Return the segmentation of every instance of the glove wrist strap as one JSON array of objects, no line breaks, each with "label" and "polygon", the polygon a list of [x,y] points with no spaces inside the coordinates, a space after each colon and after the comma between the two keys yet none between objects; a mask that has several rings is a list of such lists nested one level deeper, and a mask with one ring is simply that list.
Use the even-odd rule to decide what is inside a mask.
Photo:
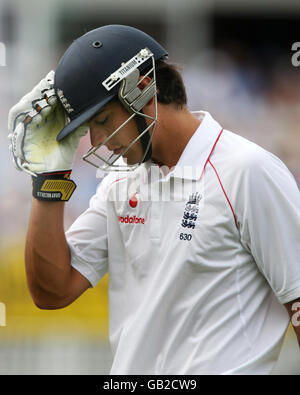
[{"label": "glove wrist strap", "polygon": [[50,173],[46,173],[38,174],[36,177],[32,176],[32,193],[35,198],[39,200],[46,201],[68,201],[76,188],[75,182],[70,179],[71,170],[67,171],[62,171]]}]

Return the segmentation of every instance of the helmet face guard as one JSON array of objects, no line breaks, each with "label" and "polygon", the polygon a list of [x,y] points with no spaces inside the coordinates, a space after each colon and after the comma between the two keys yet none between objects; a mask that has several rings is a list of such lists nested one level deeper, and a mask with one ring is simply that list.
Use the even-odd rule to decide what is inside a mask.
[{"label": "helmet face guard", "polygon": [[[129,113],[128,119],[122,124],[109,136],[99,145],[90,149],[83,157],[86,162],[106,172],[113,171],[129,171],[135,169],[149,157],[149,151],[151,151],[151,144],[157,120],[157,95],[156,86],[155,63],[154,55],[148,48],[144,48],[137,54],[102,82],[102,85],[109,91],[121,82],[118,94],[119,100]],[[131,120],[140,116],[140,122],[137,122],[139,131],[139,135],[118,155],[111,154],[108,158],[100,155],[99,150],[104,146]],[[133,165],[121,164],[115,164],[123,155],[127,153],[135,143],[144,138],[143,148],[144,152],[141,161]],[[142,113],[142,108],[154,97],[154,117]],[[150,59],[152,63],[151,68],[139,80],[140,74],[138,66]],[[142,90],[137,87],[148,75],[151,79],[149,84]],[[148,126],[145,119],[151,120]]]}]

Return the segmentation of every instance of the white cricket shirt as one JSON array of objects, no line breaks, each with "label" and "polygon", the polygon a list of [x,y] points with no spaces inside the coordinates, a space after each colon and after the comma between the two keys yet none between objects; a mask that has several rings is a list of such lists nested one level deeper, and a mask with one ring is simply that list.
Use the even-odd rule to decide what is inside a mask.
[{"label": "white cricket shirt", "polygon": [[90,208],[77,219],[66,234],[72,257],[71,264],[94,285],[109,271],[109,335],[114,357],[111,374],[269,374],[277,358],[289,320],[287,311],[282,304],[300,297],[300,194],[293,176],[279,159],[259,146],[221,127],[207,112],[198,112],[202,122],[188,143],[175,169],[165,176],[157,166],[150,163],[142,165],[132,173],[111,174],[104,178],[90,204]]}]

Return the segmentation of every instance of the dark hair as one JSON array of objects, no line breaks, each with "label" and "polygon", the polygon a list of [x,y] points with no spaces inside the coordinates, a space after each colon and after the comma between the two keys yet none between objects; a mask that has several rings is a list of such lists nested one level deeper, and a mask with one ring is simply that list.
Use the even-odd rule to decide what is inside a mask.
[{"label": "dark hair", "polygon": [[176,65],[167,63],[165,60],[158,60],[156,63],[156,79],[158,94],[157,93],[158,102],[165,104],[174,104],[178,108],[183,108],[187,104],[187,100],[186,91],[182,77],[178,67]]}]

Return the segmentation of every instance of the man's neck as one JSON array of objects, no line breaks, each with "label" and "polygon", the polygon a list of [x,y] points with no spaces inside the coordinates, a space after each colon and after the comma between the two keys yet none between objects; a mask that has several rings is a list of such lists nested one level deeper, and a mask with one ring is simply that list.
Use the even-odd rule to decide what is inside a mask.
[{"label": "man's neck", "polygon": [[180,110],[166,106],[160,106],[159,111],[159,119],[157,123],[157,129],[154,134],[153,139],[153,151],[152,160],[156,163],[172,168],[176,165],[190,139],[200,125],[201,121],[194,116],[187,108]]}]

